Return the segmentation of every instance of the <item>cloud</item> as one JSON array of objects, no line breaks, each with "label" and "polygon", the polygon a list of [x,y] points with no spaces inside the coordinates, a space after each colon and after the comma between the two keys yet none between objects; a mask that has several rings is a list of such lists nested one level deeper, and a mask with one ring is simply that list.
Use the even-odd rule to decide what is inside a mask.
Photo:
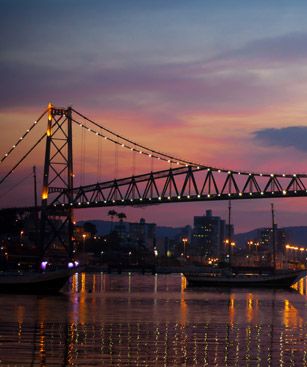
[{"label": "cloud", "polygon": [[219,54],[209,60],[204,64],[204,68],[211,68],[214,70],[227,67],[240,67],[245,66],[251,68],[256,66],[264,68],[280,67],[284,65],[293,64],[302,64],[306,63],[307,57],[307,33],[303,32],[294,32],[290,33],[272,37],[267,37],[250,41],[238,48],[234,48]]},{"label": "cloud", "polygon": [[99,106],[103,109],[128,110],[145,110],[150,114],[173,117],[178,115],[202,112],[220,112],[237,113],[243,111],[254,111],[267,105],[278,103],[288,95],[284,92],[282,97],[277,87],[260,79],[252,73],[242,71],[225,74],[221,73],[213,74],[204,72],[200,66],[182,63],[168,64],[127,65],[123,67],[110,68],[101,66],[89,67],[85,63],[81,65],[72,65],[70,69],[62,65],[32,65],[28,63],[8,62],[3,60],[0,64],[2,72],[2,86],[0,93],[1,109],[19,106],[31,106],[45,105],[49,100],[53,101],[56,97],[60,104],[86,104],[90,106]]},{"label": "cloud", "polygon": [[291,126],[293,127],[277,128],[270,128],[259,130],[253,133],[255,140],[262,144],[267,146],[288,147],[292,147],[298,150],[306,152],[307,150],[307,143],[306,145],[307,137],[307,127],[303,126]]}]

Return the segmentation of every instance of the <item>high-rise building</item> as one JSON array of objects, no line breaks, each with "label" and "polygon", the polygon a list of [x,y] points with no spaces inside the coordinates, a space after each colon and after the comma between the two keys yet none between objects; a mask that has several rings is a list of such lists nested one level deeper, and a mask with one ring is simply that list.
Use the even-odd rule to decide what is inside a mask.
[{"label": "high-rise building", "polygon": [[130,241],[136,245],[145,246],[146,248],[153,249],[155,245],[155,241],[156,233],[155,235],[156,228],[156,224],[154,223],[147,223],[146,224],[145,219],[141,218],[139,223],[129,223],[129,235]]},{"label": "high-rise building", "polygon": [[[205,216],[194,216],[194,226],[192,234],[191,244],[191,248],[189,251],[193,257],[193,255],[200,256],[203,261],[211,257],[222,257],[225,253],[224,244],[224,240],[228,234],[226,230],[226,226],[224,220],[217,216],[213,216],[211,210],[207,210]],[[230,230],[233,232],[233,229]]]}]

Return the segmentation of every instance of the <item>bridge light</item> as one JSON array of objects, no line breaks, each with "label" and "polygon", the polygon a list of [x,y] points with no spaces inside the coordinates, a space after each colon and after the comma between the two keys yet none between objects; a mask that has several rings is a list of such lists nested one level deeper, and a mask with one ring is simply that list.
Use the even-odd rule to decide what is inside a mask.
[{"label": "bridge light", "polygon": [[179,165],[180,163],[179,164],[178,160],[176,164]]},{"label": "bridge light", "polygon": [[209,199],[211,195],[209,194],[207,196]]},{"label": "bridge light", "polygon": [[170,198],[172,197],[168,196],[168,200],[172,199]]},{"label": "bridge light", "polygon": [[99,134],[97,131],[95,135],[98,136]]},{"label": "bridge light", "polygon": [[104,201],[105,205],[107,202],[105,199]]},{"label": "bridge light", "polygon": [[251,172],[250,174],[249,172],[249,176],[252,176]]},{"label": "bridge light", "polygon": [[34,124],[37,124],[37,121],[34,121]]},{"label": "bridge light", "polygon": [[242,192],[241,193],[240,191],[239,196],[242,196]]},{"label": "bridge light", "polygon": [[283,174],[281,175],[284,177],[287,175]]},{"label": "bridge light", "polygon": [[210,168],[207,168],[207,171],[210,171]]},{"label": "bridge light", "polygon": [[249,195],[252,196],[254,194],[251,192],[249,192]]},{"label": "bridge light", "polygon": [[262,190],[260,194],[263,195],[264,195],[264,192]]},{"label": "bridge light", "polygon": [[120,200],[123,202],[124,202],[124,199]]},{"label": "bridge light", "polygon": [[144,152],[140,151],[139,150],[139,154],[142,154]]},{"label": "bridge light", "polygon": [[178,196],[178,199],[181,199],[181,196]]},{"label": "bridge light", "polygon": [[283,194],[286,195],[287,193],[287,191],[285,190],[283,190]]},{"label": "bridge light", "polygon": [[141,201],[144,199],[140,198],[138,199]]},{"label": "bridge light", "polygon": [[149,154],[149,157],[152,157],[152,154]]},{"label": "bridge light", "polygon": [[[130,201],[133,202],[133,198],[131,198]],[[113,200],[113,202],[114,202],[114,201]]]},{"label": "bridge light", "polygon": [[293,174],[293,177],[296,177],[296,174]]},{"label": "bridge light", "polygon": [[87,202],[87,205],[90,205],[90,202]]},{"label": "bridge light", "polygon": [[81,204],[81,202],[78,202],[79,207]]},{"label": "bridge light", "polygon": [[228,171],[229,176],[231,173],[231,171]]},{"label": "bridge light", "polygon": [[197,167],[198,171],[200,168],[198,165]]},{"label": "bridge light", "polygon": [[260,176],[263,176],[262,172],[261,174],[260,172]]},{"label": "bridge light", "polygon": [[218,169],[218,173],[221,173],[221,171],[222,170]]},{"label": "bridge light", "polygon": [[185,167],[188,167],[188,164],[185,164]]},{"label": "bridge light", "polygon": [[231,193],[228,193],[228,196],[231,197]]},{"label": "bridge light", "polygon": [[159,195],[158,200],[161,200],[161,197]]},{"label": "bridge light", "polygon": [[125,147],[125,145],[123,144],[120,145],[123,147]]},{"label": "bridge light", "polygon": [[148,200],[151,201],[152,199],[150,196]]},{"label": "bridge light", "polygon": [[44,188],[44,189],[42,193],[42,199],[44,200],[48,199],[48,188]]},{"label": "bridge light", "polygon": [[200,198],[200,195],[198,193],[197,198]]},{"label": "bridge light", "polygon": [[89,127],[88,129],[89,133],[91,130]]},{"label": "bridge light", "polygon": [[190,195],[187,195],[188,200],[190,197]]},{"label": "bridge light", "polygon": [[272,191],[272,195],[276,194],[274,193],[276,192]]},{"label": "bridge light", "polygon": [[238,175],[242,174],[240,173],[242,172],[238,172]]}]

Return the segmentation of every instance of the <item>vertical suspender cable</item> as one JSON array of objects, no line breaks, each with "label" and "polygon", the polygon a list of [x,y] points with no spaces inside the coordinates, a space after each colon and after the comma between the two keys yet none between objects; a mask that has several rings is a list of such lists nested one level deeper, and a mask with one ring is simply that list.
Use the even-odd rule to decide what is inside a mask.
[{"label": "vertical suspender cable", "polygon": [[114,146],[114,179],[117,179],[118,173],[118,143],[114,144],[115,148]]}]

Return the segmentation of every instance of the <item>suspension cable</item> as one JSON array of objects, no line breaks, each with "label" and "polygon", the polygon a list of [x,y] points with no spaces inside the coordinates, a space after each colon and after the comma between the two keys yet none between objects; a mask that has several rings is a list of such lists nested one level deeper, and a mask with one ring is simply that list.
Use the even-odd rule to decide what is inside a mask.
[{"label": "suspension cable", "polygon": [[26,131],[17,141],[4,155],[1,159],[0,163],[2,163],[12,152],[24,139],[31,131],[44,116],[47,112],[48,110],[46,109],[40,116],[38,119],[33,122],[33,123]]},{"label": "suspension cable", "polygon": [[42,140],[46,137],[47,133],[44,133],[38,140],[28,151],[14,166],[0,181],[0,185],[1,184],[6,180],[6,178],[10,176],[14,171],[28,156],[39,144]]},{"label": "suspension cable", "polygon": [[[154,150],[143,145],[137,143],[118,134],[106,128],[92,120],[87,117],[74,109],[73,110],[74,112],[82,118],[103,130],[114,136],[118,139],[120,139],[132,145],[136,146],[140,149],[146,150],[148,152],[144,152],[141,150],[135,150],[145,154],[146,154],[153,158],[157,158],[166,161],[170,163],[169,161],[173,160],[173,163],[178,164],[184,165],[189,164],[187,165],[197,166],[198,164],[179,158],[177,158],[169,154],[164,153]],[[121,145],[118,141],[111,139],[113,138],[107,138],[114,143]],[[80,121],[72,120],[75,122],[79,124],[80,126]],[[129,149],[132,147],[126,146],[122,146]],[[86,126],[82,125],[86,128],[90,131],[92,130],[90,128],[89,130]],[[92,132],[96,133],[95,131]]]},{"label": "suspension cable", "polygon": [[32,171],[31,173],[24,177],[18,182],[13,186],[12,186],[5,192],[0,196],[0,200],[1,199],[11,192],[12,191],[18,187],[26,181],[31,177],[32,177]]},{"label": "suspension cable", "polygon": [[[307,177],[307,174],[299,174],[279,173],[275,174],[266,172],[260,173],[244,171],[233,170],[229,170],[225,168],[219,168],[211,166],[200,164],[175,157],[171,155],[154,150],[143,145],[139,144],[116,133],[102,126],[74,109],[72,109],[76,114],[85,120],[111,135],[117,138],[113,138],[106,135],[98,132],[90,128],[85,124],[73,119],[71,120],[85,129],[115,144],[120,145],[124,148],[134,151],[141,154],[146,155],[151,158],[167,162],[173,164],[189,167],[190,166],[207,169],[209,171],[215,171],[219,173],[237,174],[270,177],[268,176],[275,177]],[[119,139],[123,141],[129,144],[121,143]]]}]

